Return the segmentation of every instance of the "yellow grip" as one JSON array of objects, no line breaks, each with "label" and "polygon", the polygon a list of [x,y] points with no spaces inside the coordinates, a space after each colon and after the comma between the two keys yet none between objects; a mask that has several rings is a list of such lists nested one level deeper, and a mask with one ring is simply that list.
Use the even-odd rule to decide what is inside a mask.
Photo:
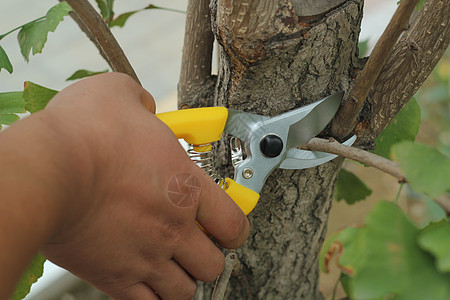
[{"label": "yellow grip", "polygon": [[237,183],[233,180],[229,178],[224,179],[228,185],[228,187],[225,192],[230,196],[246,215],[247,215],[253,210],[257,203],[259,199],[260,195],[256,192]]},{"label": "yellow grip", "polygon": [[203,145],[211,143],[220,139],[222,135],[228,115],[228,110],[224,107],[206,107],[204,108],[199,108],[179,110],[170,112],[156,114],[156,116],[168,126],[174,133],[178,139],[183,139],[188,143],[195,145]]}]

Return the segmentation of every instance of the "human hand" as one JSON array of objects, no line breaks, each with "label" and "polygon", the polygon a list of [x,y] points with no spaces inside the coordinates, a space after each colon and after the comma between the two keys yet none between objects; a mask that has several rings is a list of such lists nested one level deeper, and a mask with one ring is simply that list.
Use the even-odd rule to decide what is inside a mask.
[{"label": "human hand", "polygon": [[224,247],[236,248],[243,244],[249,233],[248,221],[237,205],[200,169],[192,163],[169,128],[153,115],[155,108],[152,96],[125,74],[111,73],[88,78],[68,87],[55,96],[46,109],[46,121],[64,138],[65,148],[70,150],[72,176],[77,183],[77,190],[71,192],[62,223],[41,250],[48,259],[70,271],[116,299],[188,299],[193,297],[196,289],[195,279],[212,282],[221,272],[224,265],[224,257],[222,253],[199,227],[196,221]]}]

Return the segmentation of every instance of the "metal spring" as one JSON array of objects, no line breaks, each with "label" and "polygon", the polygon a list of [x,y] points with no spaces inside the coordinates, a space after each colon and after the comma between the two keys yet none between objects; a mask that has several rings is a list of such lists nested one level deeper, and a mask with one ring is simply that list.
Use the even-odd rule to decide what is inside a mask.
[{"label": "metal spring", "polygon": [[[187,151],[188,155],[193,162],[210,176],[215,183],[224,190],[228,189],[228,184],[222,176],[218,174],[214,167],[213,163],[213,159],[212,150],[203,152],[194,151],[193,147],[190,143]],[[208,146],[206,145],[200,145],[203,146]]]}]

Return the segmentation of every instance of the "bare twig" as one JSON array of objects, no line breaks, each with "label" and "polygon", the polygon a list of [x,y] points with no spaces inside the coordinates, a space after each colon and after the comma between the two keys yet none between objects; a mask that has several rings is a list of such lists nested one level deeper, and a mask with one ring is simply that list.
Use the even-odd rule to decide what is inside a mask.
[{"label": "bare twig", "polygon": [[206,106],[213,106],[213,101],[212,92],[216,83],[212,79],[211,72],[212,52],[214,39],[211,27],[211,18],[209,6],[210,0],[189,0],[187,9],[187,13],[180,77],[178,88],[178,99],[179,107],[187,106],[191,107]]},{"label": "bare twig", "polygon": [[400,4],[384,32],[376,44],[367,63],[361,73],[354,86],[350,91],[345,102],[341,106],[335,117],[331,128],[333,136],[343,138],[351,132],[356,124],[357,117],[366,99],[368,94],[380,72],[385,62],[389,56],[400,35],[407,27],[411,15],[419,0],[403,0]]},{"label": "bare twig", "polygon": [[140,84],[139,80],[134,70],[117,41],[106,24],[98,13],[87,0],[64,0],[72,7],[73,11],[71,15],[80,27],[88,36],[93,42],[99,50],[101,54],[107,61],[113,71],[125,73],[131,76]]},{"label": "bare twig", "polygon": [[[334,154],[357,161],[376,168],[398,179],[398,182],[403,184],[407,182],[407,180],[404,176],[398,165],[394,162],[372,153],[350,146],[344,145],[333,139],[313,138],[299,148],[305,150],[325,152]],[[433,200],[450,216],[450,197],[445,195]]]},{"label": "bare twig", "polygon": [[313,138],[301,147],[301,149],[313,151],[317,151],[335,154],[372,166],[397,178],[399,182],[405,182],[405,178],[398,165],[394,162],[372,153],[350,146],[344,145],[333,139],[328,140],[324,139],[317,138]]},{"label": "bare twig", "polygon": [[227,286],[233,270],[238,262],[238,259],[235,251],[231,251],[225,258],[225,265],[224,270],[217,280],[214,289],[211,300],[222,300],[224,297]]}]

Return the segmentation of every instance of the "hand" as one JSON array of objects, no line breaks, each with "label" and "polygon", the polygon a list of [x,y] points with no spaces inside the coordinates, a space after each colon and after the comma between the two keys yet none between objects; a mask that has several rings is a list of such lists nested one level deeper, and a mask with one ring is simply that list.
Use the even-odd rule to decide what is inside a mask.
[{"label": "hand", "polygon": [[61,225],[53,234],[41,250],[48,259],[72,272],[113,297],[119,299],[185,299],[193,298],[196,288],[195,278],[202,281],[212,281],[220,274],[224,266],[224,257],[222,253],[199,227],[196,221],[224,247],[236,248],[243,244],[249,233],[249,222],[236,204],[200,169],[192,163],[169,128],[153,115],[155,108],[153,97],[125,74],[111,73],[92,77],[73,84],[56,95],[45,111],[47,124],[57,132],[57,136],[64,136],[64,149],[68,149],[73,181],[77,182],[75,190],[71,190]]}]

